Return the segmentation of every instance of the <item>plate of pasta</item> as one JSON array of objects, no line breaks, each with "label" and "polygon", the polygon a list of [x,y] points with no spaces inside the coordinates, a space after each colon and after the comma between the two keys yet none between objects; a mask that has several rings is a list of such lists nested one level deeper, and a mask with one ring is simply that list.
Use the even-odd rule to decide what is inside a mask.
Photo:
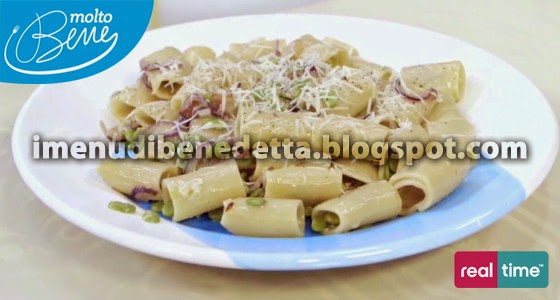
[{"label": "plate of pasta", "polygon": [[[39,87],[22,108],[14,127],[13,142],[14,159],[23,179],[46,205],[74,224],[98,236],[135,250],[188,263],[230,268],[264,270],[299,270],[333,268],[376,263],[428,251],[458,241],[494,223],[524,201],[546,177],[558,148],[557,120],[544,97],[528,79],[501,59],[459,40],[418,28],[369,19],[316,15],[264,15],[225,18],[194,22],[148,31],[130,55],[108,70],[83,80]],[[74,159],[38,159],[38,154],[64,155],[65,146]],[[519,152],[506,159],[516,148]],[[447,149],[459,149],[450,155]]]}]

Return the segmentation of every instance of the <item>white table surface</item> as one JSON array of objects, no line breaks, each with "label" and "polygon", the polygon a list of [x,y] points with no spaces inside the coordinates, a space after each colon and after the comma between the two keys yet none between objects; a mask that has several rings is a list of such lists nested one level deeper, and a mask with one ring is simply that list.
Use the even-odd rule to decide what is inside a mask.
[{"label": "white table surface", "polygon": [[[13,164],[10,144],[12,127],[19,109],[36,86],[0,84],[0,255],[0,299],[208,299],[217,298],[272,299],[289,297],[293,299],[370,299],[374,297],[395,296],[406,298],[434,299],[455,297],[460,298],[493,299],[501,297],[512,299],[560,299],[560,187],[560,163],[556,161],[545,182],[528,200],[506,217],[488,228],[462,241],[434,251],[382,264],[344,269],[308,272],[252,272],[211,268],[174,262],[125,249],[91,235],[65,221],[41,203],[22,181]],[[560,108],[560,16],[560,0],[500,0],[490,1],[382,0],[332,0],[280,11],[350,15],[393,21],[421,27],[451,35],[488,50],[503,58],[526,74],[545,94],[557,114]],[[456,289],[453,284],[453,254],[460,250],[531,250],[548,251],[550,259],[550,286],[546,289]]]}]

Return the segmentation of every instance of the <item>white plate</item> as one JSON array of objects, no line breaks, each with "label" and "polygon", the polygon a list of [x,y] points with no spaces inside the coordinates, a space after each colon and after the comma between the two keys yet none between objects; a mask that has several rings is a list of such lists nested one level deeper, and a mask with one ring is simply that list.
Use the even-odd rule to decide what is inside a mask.
[{"label": "white plate", "polygon": [[[483,50],[453,38],[425,30],[382,21],[345,17],[310,15],[264,15],[228,18],[189,23],[148,32],[132,53],[116,66],[100,74],[83,80],[62,84],[42,86],[36,90],[22,109],[15,124],[13,139],[14,158],[24,180],[45,204],[71,222],[98,236],[139,251],[190,263],[233,268],[277,270],[314,269],[359,265],[380,262],[422,252],[451,243],[482,229],[505,215],[529,196],[547,175],[557,152],[558,130],[555,117],[544,97],[530,81],[507,63]],[[523,139],[530,145],[529,160],[482,163],[473,169],[459,189],[431,210],[346,234],[330,236],[310,236],[300,239],[262,239],[233,236],[224,232],[219,226],[204,219],[197,219],[178,224],[166,221],[156,225],[144,223],[139,217],[119,214],[106,208],[109,201],[124,198],[104,184],[94,170],[98,162],[58,161],[34,161],[31,156],[32,134],[39,133],[45,139],[62,138],[69,140],[100,138],[101,134],[98,124],[112,92],[134,82],[138,74],[138,61],[142,56],[168,45],[183,48],[193,45],[208,45],[220,51],[233,42],[246,41],[259,37],[292,39],[308,32],[320,37],[328,36],[343,40],[356,47],[365,58],[397,68],[407,65],[458,59],[464,62],[468,75],[468,87],[461,108],[477,128],[480,138]]]}]

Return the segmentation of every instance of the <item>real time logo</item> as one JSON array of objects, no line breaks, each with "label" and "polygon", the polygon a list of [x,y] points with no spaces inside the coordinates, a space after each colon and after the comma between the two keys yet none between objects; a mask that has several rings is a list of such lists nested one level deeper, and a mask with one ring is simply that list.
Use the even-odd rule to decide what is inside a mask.
[{"label": "real time logo", "polygon": [[459,288],[546,288],[548,285],[548,253],[540,251],[531,252],[513,251],[461,251],[455,253],[455,286]]},{"label": "real time logo", "polygon": [[[4,47],[4,59],[8,67],[17,72],[32,75],[47,75],[60,74],[79,70],[92,65],[105,57],[115,48],[119,36],[117,32],[111,32],[110,25],[114,16],[110,13],[105,13],[96,7],[93,12],[85,13],[66,13],[60,10],[54,10],[43,13],[36,13],[34,19],[24,28],[16,24]],[[72,53],[75,49],[78,53]]]}]

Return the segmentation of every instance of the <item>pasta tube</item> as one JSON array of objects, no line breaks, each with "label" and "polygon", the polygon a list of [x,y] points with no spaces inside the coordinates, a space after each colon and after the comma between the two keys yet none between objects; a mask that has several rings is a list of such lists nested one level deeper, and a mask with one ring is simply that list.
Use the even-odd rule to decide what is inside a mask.
[{"label": "pasta tube", "polygon": [[402,142],[403,153],[399,153],[403,155],[408,141],[409,142],[419,142],[425,145],[430,141],[429,135],[423,127],[417,124],[407,124],[398,128],[390,130],[387,140],[392,149],[392,153],[378,169],[378,177],[383,180],[388,180],[391,176],[399,171],[406,166],[406,159],[404,156],[399,158],[398,153],[395,148],[395,142]]},{"label": "pasta tube", "polygon": [[[328,153],[319,153],[321,154],[319,159],[315,159],[314,156],[315,152],[308,148],[301,148],[301,147],[296,150],[301,156],[299,157],[305,157],[305,159],[299,159],[295,157],[291,159],[286,158],[276,159],[269,157],[265,159],[257,159],[254,171],[251,177],[251,180],[256,180],[262,176],[266,170],[271,170],[278,169],[295,166],[302,167],[321,167],[327,169],[331,167],[332,162]],[[282,147],[278,147],[275,153],[282,153],[283,151]]]},{"label": "pasta tube", "polygon": [[329,46],[336,47],[342,49],[343,49],[347,52],[350,57],[355,57],[359,56],[359,54],[358,50],[349,44],[337,39],[329,37],[325,37],[322,42]]},{"label": "pasta tube", "polygon": [[330,116],[316,122],[312,129],[312,141],[311,146],[314,151],[323,151],[323,142],[328,137],[328,141],[335,142],[342,147],[344,140],[344,136],[348,136],[350,145],[355,142],[365,142],[370,146],[375,142],[384,142],[388,133],[388,128],[378,124],[361,119],[357,119],[349,117],[335,116]]},{"label": "pasta tube", "polygon": [[[436,204],[458,187],[470,168],[470,160],[432,160],[424,158],[411,165],[399,170],[389,181],[398,189],[403,201],[403,209],[401,214],[405,215],[418,211],[423,211]],[[443,142],[448,138],[453,138],[459,151],[464,151],[468,142],[473,139],[475,132],[474,128],[457,110],[454,104],[443,102],[438,104],[432,113],[426,125],[426,130],[431,140]]]},{"label": "pasta tube", "polygon": [[385,97],[380,97],[378,101],[378,109],[376,113],[377,114],[373,119],[390,128],[396,128],[397,124],[405,122],[416,124],[421,124],[431,112],[437,103],[437,99],[416,100],[412,100],[406,97],[399,92],[393,89],[396,86],[395,81],[390,86],[386,87],[385,93],[388,95]]},{"label": "pasta tube", "polygon": [[266,171],[264,175],[265,197],[276,198],[300,199],[304,201],[305,206],[313,206],[319,203],[337,196],[343,192],[342,183],[342,171],[332,168],[327,170],[320,167],[288,167],[286,168]]},{"label": "pasta tube", "polygon": [[348,62],[348,66],[359,69],[365,71],[368,76],[371,77],[376,84],[377,90],[383,91],[387,85],[398,73],[391,68],[386,66],[382,66],[365,60],[359,57],[351,57]]},{"label": "pasta tube", "polygon": [[346,193],[339,197],[328,200],[316,206],[312,211],[312,229],[323,234],[332,234],[346,232],[363,226],[393,218],[397,216],[401,210],[402,202],[396,190],[386,181],[377,181],[357,188]]},{"label": "pasta tube", "polygon": [[439,102],[434,108],[430,114],[427,118],[428,122],[443,121],[451,120],[456,119],[465,119],[459,111],[455,103],[451,102]]},{"label": "pasta tube", "polygon": [[143,72],[143,78],[146,86],[152,90],[153,95],[154,95],[161,99],[168,100],[180,89],[183,84],[183,78],[191,72],[192,68],[184,59],[183,55],[178,49],[171,47],[167,47],[145,57],[140,60],[140,67]]},{"label": "pasta tube", "polygon": [[173,221],[177,222],[194,217],[221,207],[224,200],[231,198],[244,197],[246,193],[245,187],[236,163],[234,160],[229,160],[213,166],[203,168],[191,173],[176,177],[165,179],[162,183],[164,197],[164,201],[172,201],[174,209],[173,217]]},{"label": "pasta tube", "polygon": [[195,134],[203,137],[203,140],[219,140],[219,138],[224,136],[228,131],[228,124],[222,119],[212,116],[208,117],[201,117],[193,119],[190,123],[189,133],[194,135]]},{"label": "pasta tube", "polygon": [[228,53],[227,51],[221,56],[235,62],[242,61],[249,61],[256,60],[266,55],[275,54],[279,55],[280,50],[286,46],[286,41],[282,39],[268,40],[264,38],[259,38],[254,40],[247,43],[234,43],[230,45]]},{"label": "pasta tube", "polygon": [[317,58],[322,61],[327,63],[332,66],[341,66],[346,65],[349,58],[352,57],[358,56],[358,51],[349,45],[333,38],[326,38],[322,41],[321,41],[310,35],[304,35],[290,44],[292,54],[298,58],[304,58],[302,59],[310,58],[312,59]]},{"label": "pasta tube", "polygon": [[309,34],[306,34],[291,42],[288,46],[289,50],[293,56],[293,58],[301,58],[304,54],[305,53],[309,53],[309,49],[314,46],[319,45],[321,45],[321,41]]},{"label": "pasta tube", "polygon": [[423,94],[431,88],[436,90],[443,101],[457,102],[461,100],[464,95],[466,80],[465,70],[463,64],[459,61],[451,61],[442,63],[428,64],[406,67],[401,70],[401,77],[408,87],[418,94]]},{"label": "pasta tube", "polygon": [[[332,163],[330,159],[304,159],[300,160],[296,159],[278,159],[269,158],[265,159],[257,159],[255,169],[252,176],[251,175],[251,180],[256,180],[263,175],[266,171],[271,170],[278,169],[295,166],[300,167],[321,167],[326,169],[330,168]],[[325,154],[322,154],[322,157],[325,157]]]},{"label": "pasta tube", "polygon": [[426,120],[438,103],[438,99],[443,102],[457,102],[463,97],[465,84],[465,75],[463,65],[459,62],[448,62],[450,63],[431,64],[406,67],[401,70],[400,78],[392,80],[392,84],[387,86],[384,91],[385,97],[381,97],[378,114],[383,117],[382,121],[388,122],[397,121],[397,122],[408,121],[419,124]]},{"label": "pasta tube", "polygon": [[347,74],[345,76],[347,84],[339,86],[333,89],[334,98],[329,98],[324,101],[323,110],[330,114],[345,116],[353,116],[364,115],[368,112],[368,107],[371,108],[377,99],[377,91],[375,82],[363,70],[355,69],[343,67],[333,74],[342,73]]},{"label": "pasta tube", "polygon": [[132,116],[137,123],[145,127],[148,127],[155,124],[160,121],[165,120],[171,121],[178,117],[178,112],[172,110],[169,101],[155,101],[153,102],[147,103],[137,108],[132,112]]},{"label": "pasta tube", "polygon": [[137,200],[162,200],[163,198],[161,183],[164,179],[179,175],[179,169],[173,164],[143,160],[136,160],[132,161],[128,160],[121,161],[117,160],[103,160],[98,168],[98,172],[104,181],[114,189],[124,194],[128,195]]},{"label": "pasta tube", "polygon": [[389,144],[396,142],[413,142],[417,141],[418,142],[425,143],[429,141],[429,136],[426,130],[421,126],[417,124],[407,124],[395,129],[391,129],[388,135],[387,139]]},{"label": "pasta tube", "polygon": [[378,173],[378,168],[371,161],[352,159],[338,159],[333,162],[335,167],[340,169],[343,175],[365,183],[370,183],[379,180]]},{"label": "pasta tube", "polygon": [[211,48],[204,46],[193,46],[183,51],[184,60],[188,63],[193,66],[197,65],[200,61],[208,60],[212,60],[216,58],[216,54],[215,53]]},{"label": "pasta tube", "polygon": [[303,237],[305,228],[305,219],[303,203],[301,200],[289,199],[267,198],[238,198],[224,201],[224,210],[220,224],[230,232],[237,235],[256,237]]},{"label": "pasta tube", "polygon": [[310,143],[313,125],[318,119],[307,114],[284,112],[286,113],[277,113],[267,112],[267,113],[248,109],[250,110],[244,111],[238,116],[236,136],[241,138],[246,135],[250,136],[252,143],[257,141],[270,142],[274,137],[281,143],[284,138],[290,138],[293,143],[304,142]]},{"label": "pasta tube", "polygon": [[458,187],[469,170],[470,164],[470,160],[449,160],[445,159],[435,160],[425,158],[414,162],[413,166],[407,166],[396,174],[391,177],[389,181],[398,191],[402,200],[402,206],[401,215],[407,215],[419,211],[424,211],[436,204],[444,198]]},{"label": "pasta tube", "polygon": [[151,92],[143,83],[138,83],[137,85],[132,87],[128,87],[123,90],[117,92],[112,95],[110,100],[109,109],[116,118],[121,121],[130,115],[135,108],[149,102],[155,101],[156,99],[151,93]]},{"label": "pasta tube", "polygon": [[284,159],[277,159],[268,158],[266,159],[260,159],[256,160],[255,169],[252,176],[251,175],[251,180],[256,180],[262,176],[263,176],[266,171],[284,168],[289,166],[293,166],[293,164],[292,160]]},{"label": "pasta tube", "polygon": [[435,122],[429,122],[426,126],[427,131],[429,135],[432,140],[444,142],[448,138],[453,138],[457,145],[457,149],[460,151],[465,151],[468,143],[472,141],[475,135],[475,130],[473,126],[466,119],[462,118],[456,118],[454,119],[437,121]]}]

